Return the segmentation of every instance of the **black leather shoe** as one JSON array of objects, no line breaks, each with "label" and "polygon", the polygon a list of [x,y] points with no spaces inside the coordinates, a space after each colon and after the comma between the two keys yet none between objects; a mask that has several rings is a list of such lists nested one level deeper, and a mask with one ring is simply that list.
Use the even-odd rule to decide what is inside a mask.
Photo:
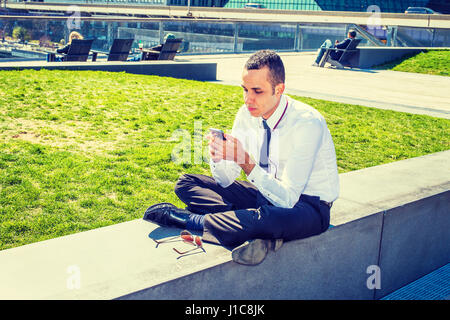
[{"label": "black leather shoe", "polygon": [[188,221],[190,212],[187,210],[178,208],[174,205],[170,203],[160,203],[149,207],[144,214],[143,219],[147,221],[153,222],[163,227],[173,227],[185,229]]}]

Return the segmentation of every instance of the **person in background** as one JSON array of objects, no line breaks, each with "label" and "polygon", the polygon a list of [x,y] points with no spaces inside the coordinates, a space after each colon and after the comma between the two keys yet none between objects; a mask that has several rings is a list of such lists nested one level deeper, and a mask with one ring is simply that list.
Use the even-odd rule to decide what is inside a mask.
[{"label": "person in background", "polygon": [[[68,54],[71,44],[73,39],[78,39],[83,40],[84,38],[80,33],[76,31],[72,31],[69,36],[69,40],[67,45],[62,48],[56,50],[56,53],[63,54]],[[48,62],[52,60],[51,59],[50,56],[55,54],[51,54],[51,53],[47,55],[47,60]],[[54,61],[63,61],[62,58],[56,56]]]},{"label": "person in background", "polygon": [[175,39],[175,36],[171,33],[167,33],[169,34],[166,34],[162,43],[156,46],[149,48],[150,51],[143,52],[142,55],[141,60],[157,60],[159,56],[159,53],[155,52],[150,52],[152,51],[156,51],[161,52],[162,49],[165,43],[168,39]]},{"label": "person in background", "polygon": [[[347,37],[347,38],[340,42],[337,39],[333,47],[331,40],[328,39],[324,41],[319,50],[318,54],[314,63],[313,62],[313,66],[317,67],[322,59],[323,56],[327,49],[330,48],[344,49],[347,48],[351,41],[352,40],[356,37],[356,31],[352,30],[349,30]],[[331,58],[337,61],[341,58],[342,52],[337,50],[332,50],[330,53]]]},{"label": "person in background", "polygon": [[81,34],[75,31],[72,31],[69,36],[69,39],[68,44],[64,47],[60,49],[57,49],[56,52],[62,54],[67,54],[70,48],[72,40],[74,39],[78,39],[83,40],[84,38]]},{"label": "person in background", "polygon": [[162,48],[165,42],[169,39],[175,39],[175,36],[171,33],[167,33],[169,34],[166,34],[164,38],[163,43],[158,45],[151,48],[149,49],[152,50],[157,51],[161,51]]}]

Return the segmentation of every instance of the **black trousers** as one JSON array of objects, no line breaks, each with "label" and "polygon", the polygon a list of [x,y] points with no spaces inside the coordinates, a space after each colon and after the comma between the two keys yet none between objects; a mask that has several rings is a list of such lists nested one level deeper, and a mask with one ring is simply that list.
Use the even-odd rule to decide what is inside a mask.
[{"label": "black trousers", "polygon": [[330,208],[321,202],[318,196],[301,195],[299,200],[293,208],[282,208],[272,205],[258,190],[254,185],[246,181],[236,181],[226,188],[219,186],[212,177],[194,174],[185,174],[178,181],[175,187],[175,192],[179,199],[186,204],[188,210],[194,213],[205,215],[203,237],[203,241],[229,246],[237,246],[248,240],[259,238],[264,239],[282,239],[286,241],[304,238],[322,233],[328,229],[330,218]]}]

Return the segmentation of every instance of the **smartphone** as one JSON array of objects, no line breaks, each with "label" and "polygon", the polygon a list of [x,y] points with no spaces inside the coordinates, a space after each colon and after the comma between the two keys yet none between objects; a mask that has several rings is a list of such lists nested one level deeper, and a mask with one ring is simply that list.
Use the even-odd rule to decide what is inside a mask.
[{"label": "smartphone", "polygon": [[224,132],[222,130],[213,128],[211,128],[209,129],[211,133],[217,137],[221,138],[222,140],[226,140],[224,136]]}]

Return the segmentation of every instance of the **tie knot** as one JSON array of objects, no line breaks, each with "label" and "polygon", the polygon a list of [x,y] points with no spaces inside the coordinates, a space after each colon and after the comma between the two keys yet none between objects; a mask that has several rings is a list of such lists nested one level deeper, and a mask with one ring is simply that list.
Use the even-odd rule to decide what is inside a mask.
[{"label": "tie knot", "polygon": [[265,130],[270,130],[270,128],[267,123],[266,120],[263,120],[262,122]]}]

